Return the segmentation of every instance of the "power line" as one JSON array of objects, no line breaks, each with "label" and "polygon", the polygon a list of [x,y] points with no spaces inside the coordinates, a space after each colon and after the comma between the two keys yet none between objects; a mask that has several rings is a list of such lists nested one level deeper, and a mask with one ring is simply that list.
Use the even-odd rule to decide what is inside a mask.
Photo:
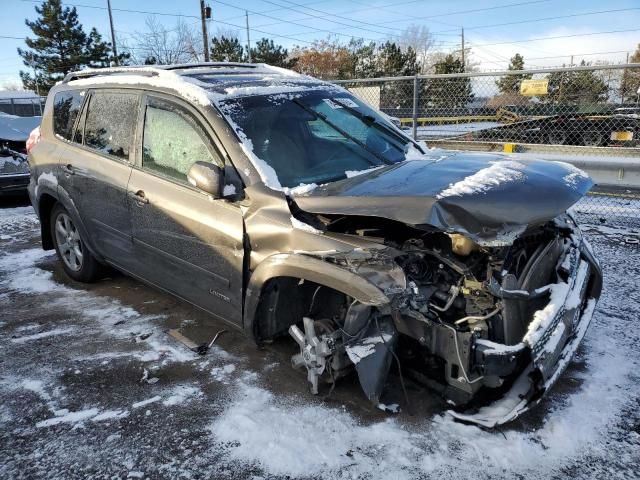
[{"label": "power line", "polygon": [[[328,33],[340,36],[353,37],[353,35],[346,34],[339,32],[324,29],[320,29],[292,21],[283,20],[278,23],[286,23],[309,29],[316,32],[324,33]],[[217,3],[223,5],[233,8],[240,9],[252,14],[274,19],[279,20],[278,18],[270,15],[246,9],[242,7],[235,5],[219,0],[212,0]],[[375,41],[376,39],[365,38],[366,40]],[[299,34],[289,34],[293,36],[301,34]]]},{"label": "power line", "polygon": [[[118,11],[120,12],[153,15],[168,16],[176,17],[193,18],[201,19],[199,16],[164,12],[147,11],[127,9],[117,8],[112,8],[113,11]],[[92,5],[78,4],[70,3],[64,2],[66,3],[61,3],[65,6],[69,6],[83,8],[88,8],[102,10],[107,10],[107,7]],[[42,0],[21,0],[22,2],[35,3],[39,4]]]},{"label": "power line", "polygon": [[640,29],[627,29],[623,30],[616,30],[600,32],[593,32],[581,34],[576,34],[546,37],[526,39],[524,40],[519,40],[500,42],[481,44],[476,44],[473,46],[479,47],[488,46],[503,45],[507,45],[511,44],[532,42],[557,39],[578,37],[587,36],[603,35],[617,33],[635,32],[640,31]]},{"label": "power line", "polygon": [[[399,35],[386,32],[382,32],[362,27],[356,25],[348,24],[334,20],[327,20],[335,24],[345,26],[351,28],[356,29],[387,36],[393,36],[398,37]],[[312,18],[321,19],[326,19],[318,15],[309,14],[305,12],[301,12],[293,8],[289,8],[292,10],[297,11]],[[282,5],[274,2],[270,0],[261,0],[267,3],[282,7]],[[215,0],[213,1],[219,1]]]},{"label": "power line", "polygon": [[[294,2],[289,0],[281,0],[287,3],[294,6],[303,8],[328,16],[324,17],[313,16],[306,12],[299,12],[305,15],[309,16],[313,18],[319,18],[325,20],[329,18],[329,17],[333,17],[364,25],[376,27],[380,27],[380,24],[372,23],[354,19],[353,18],[345,17],[338,13],[332,13],[310,7],[300,4]],[[392,27],[381,27],[387,29],[392,30]],[[287,8],[292,9],[289,5]],[[271,1],[266,3],[272,3]]]},{"label": "power line", "polygon": [[[414,17],[413,20],[423,20],[448,16],[480,12],[485,11],[490,11],[497,10],[505,8],[510,8],[527,5],[534,4],[545,3],[552,0],[531,0],[529,1],[499,5],[498,6],[478,8],[438,14],[420,17]],[[390,20],[392,21],[381,22],[380,26],[381,25],[401,22],[407,20]]]},{"label": "power line", "polygon": [[[505,26],[546,21],[578,17],[622,12],[640,10],[640,6],[631,8],[607,10],[566,15],[540,18],[501,23],[467,27],[464,29],[471,30],[477,30],[481,29]],[[445,30],[437,32],[431,32],[435,35],[454,31],[454,29],[449,30]]]},{"label": "power line", "polygon": [[[283,10],[287,10],[290,8],[288,7],[281,7],[283,8],[278,8],[266,10],[257,13],[263,14],[261,13],[271,13]],[[236,16],[229,17],[225,18],[222,18],[223,21],[227,21],[232,20],[243,18],[244,20],[245,16],[243,15],[238,15]],[[319,1],[310,2],[306,4],[304,4],[304,6],[316,4],[320,3],[324,3],[328,0],[317,0]],[[417,0],[415,1],[419,1],[421,0]]]},{"label": "power line", "polygon": [[[489,11],[532,4],[544,3],[552,0],[529,0],[529,1],[506,4],[490,7],[486,7],[448,12],[421,17],[411,17],[406,19],[375,23],[362,22],[363,23],[380,28],[392,29],[392,27],[386,27],[385,24],[419,20],[431,20],[437,23],[444,23],[432,19],[469,13],[475,13],[483,11]],[[331,21],[331,17],[343,18],[355,22],[361,22],[351,18],[341,16],[344,15],[374,10],[378,10],[382,8],[417,3],[422,0],[410,0],[410,1],[381,5],[367,8],[338,12],[338,14],[333,14],[326,12],[324,16],[313,16],[311,17]],[[264,27],[279,24],[284,22],[282,22],[259,25]],[[295,5],[305,7],[289,0],[282,0]],[[284,6],[265,0],[262,1],[283,7]],[[308,17],[295,19],[293,21],[303,20]],[[305,12],[299,12],[305,15],[312,16]],[[311,10],[319,11],[321,10],[313,9],[306,7]],[[459,28],[459,25],[453,25]]]}]

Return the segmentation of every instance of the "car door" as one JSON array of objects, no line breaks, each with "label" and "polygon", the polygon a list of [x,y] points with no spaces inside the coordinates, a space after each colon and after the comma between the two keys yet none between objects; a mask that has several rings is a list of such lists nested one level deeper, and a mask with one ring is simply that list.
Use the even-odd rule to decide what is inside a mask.
[{"label": "car door", "polygon": [[240,324],[242,316],[243,217],[239,205],[225,199],[215,199],[189,184],[186,174],[195,161],[208,161],[224,167],[222,149],[205,119],[186,103],[166,96],[149,94],[145,97],[140,129],[142,136],[138,151],[138,158],[129,181],[127,198],[131,214],[134,251],[137,261],[135,273],[143,278],[224,319]]},{"label": "car door", "polygon": [[126,197],[126,189],[132,169],[134,139],[139,112],[140,94],[133,91],[95,90],[90,92],[73,139],[73,148],[68,147],[61,150],[59,161],[66,188],[79,213],[93,243],[105,257],[124,266],[128,265],[132,254],[131,225]]}]

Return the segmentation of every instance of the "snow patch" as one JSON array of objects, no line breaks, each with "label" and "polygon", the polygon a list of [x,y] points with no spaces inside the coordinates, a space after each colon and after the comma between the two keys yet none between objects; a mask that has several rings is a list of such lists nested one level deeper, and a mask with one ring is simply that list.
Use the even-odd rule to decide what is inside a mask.
[{"label": "snow patch", "polygon": [[130,413],[126,410],[107,410],[97,415],[90,420],[96,422],[110,420],[115,420],[128,417]]},{"label": "snow patch", "polygon": [[[108,68],[104,69],[86,69],[81,72],[96,72],[97,76],[79,79],[68,82],[72,86],[82,86],[89,87],[93,85],[107,84],[126,85],[139,85],[143,83],[154,87],[170,89],[190,100],[202,106],[207,106],[211,105],[211,98],[206,90],[192,82],[187,78],[170,71],[146,67],[123,69],[121,68],[112,69]],[[145,76],[142,80],[139,74],[152,72],[155,76]],[[103,76],[99,74],[117,73],[117,75],[112,74]]]},{"label": "snow patch", "polygon": [[383,166],[378,166],[367,169],[362,170],[354,171],[356,170],[351,170],[345,171],[345,174],[347,178],[351,178],[365,174],[372,172],[379,169],[383,168]]},{"label": "snow patch", "polygon": [[74,329],[69,327],[70,328],[57,328],[36,334],[20,337],[10,339],[14,343],[23,343],[53,336],[64,335],[73,332]]},{"label": "snow patch", "polygon": [[321,235],[323,232],[306,223],[299,220],[292,216],[290,216],[290,218],[293,228],[305,231],[311,233]]},{"label": "snow patch", "polygon": [[345,346],[346,351],[349,358],[354,364],[358,364],[363,359],[369,356],[375,352],[375,347],[377,344],[389,342],[392,337],[388,333],[371,337],[358,341],[357,344]]},{"label": "snow patch", "polygon": [[172,389],[172,394],[162,402],[164,406],[173,406],[182,404],[195,397],[203,396],[203,392],[197,387],[185,385],[180,385]]},{"label": "snow patch", "polygon": [[436,198],[441,199],[453,196],[460,196],[486,192],[505,183],[521,181],[526,177],[522,171],[524,165],[519,162],[506,160],[493,162],[490,166],[480,170],[474,174],[465,178],[459,182],[450,184],[448,188],[439,193]]},{"label": "snow patch", "polygon": [[317,183],[305,184],[303,183],[296,187],[290,188],[283,188],[283,190],[286,194],[295,195],[302,195],[310,193],[318,187]]},{"label": "snow patch", "polygon": [[211,370],[211,374],[213,378],[217,381],[225,383],[228,379],[229,375],[233,373],[236,368],[234,364],[228,364],[222,367],[216,367]]},{"label": "snow patch", "polygon": [[161,396],[155,396],[153,397],[148,399],[133,403],[132,408],[136,409],[145,406],[159,401],[162,399]]},{"label": "snow patch", "polygon": [[232,196],[236,194],[236,189],[235,185],[231,184],[227,184],[229,185],[224,185],[223,190],[223,196]]},{"label": "snow patch", "polygon": [[87,420],[98,415],[99,411],[96,407],[90,409],[73,412],[68,412],[68,410],[60,410],[60,415],[40,422],[36,423],[36,427],[40,428],[58,425],[62,423],[75,423]]}]

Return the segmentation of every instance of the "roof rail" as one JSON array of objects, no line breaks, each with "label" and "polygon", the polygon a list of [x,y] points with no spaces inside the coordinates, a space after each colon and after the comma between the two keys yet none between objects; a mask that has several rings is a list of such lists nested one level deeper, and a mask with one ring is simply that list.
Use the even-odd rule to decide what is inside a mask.
[{"label": "roof rail", "polygon": [[223,68],[227,67],[236,68],[243,68],[254,69],[260,66],[259,64],[248,63],[234,62],[201,62],[199,63],[177,64],[161,66],[156,66],[160,69],[165,70],[190,69],[195,68]]},{"label": "roof rail", "polygon": [[75,80],[100,76],[105,76],[127,74],[131,74],[149,77],[158,76],[160,72],[156,69],[151,68],[148,66],[143,66],[139,67],[117,67],[98,69],[89,69],[68,73],[61,82],[66,83]]}]

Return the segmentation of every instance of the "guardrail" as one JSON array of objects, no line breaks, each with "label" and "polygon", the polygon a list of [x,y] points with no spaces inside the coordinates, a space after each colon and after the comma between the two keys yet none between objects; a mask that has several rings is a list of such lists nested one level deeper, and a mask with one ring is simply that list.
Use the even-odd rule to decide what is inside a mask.
[{"label": "guardrail", "polygon": [[20,97],[0,98],[0,112],[12,115],[26,117],[37,116],[41,116],[43,111],[46,100],[46,97],[39,97],[36,96],[32,97]]}]

